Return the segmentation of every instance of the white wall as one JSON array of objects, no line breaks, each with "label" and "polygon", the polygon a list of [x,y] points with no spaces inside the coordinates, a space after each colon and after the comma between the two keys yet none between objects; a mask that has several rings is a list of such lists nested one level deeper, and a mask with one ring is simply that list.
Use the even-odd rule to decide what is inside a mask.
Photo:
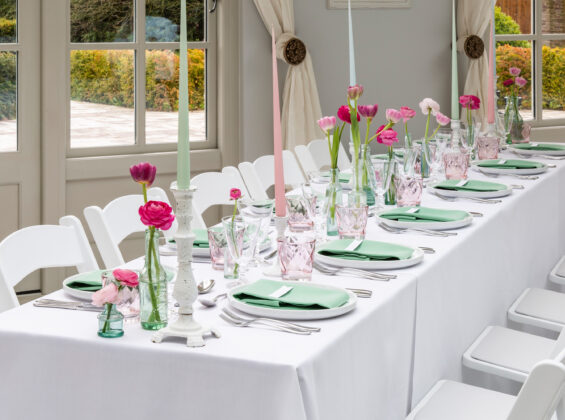
[{"label": "white wall", "polygon": [[[384,118],[384,108],[406,105],[418,110],[418,116],[409,127],[414,136],[422,136],[426,119],[419,114],[418,103],[423,97],[431,97],[437,100],[446,114],[450,115],[451,60],[450,56],[451,0],[412,0],[412,7],[408,9],[356,9],[352,11],[355,37],[357,80],[366,88],[361,103],[380,103],[379,124]],[[242,99],[242,157],[246,160],[254,159],[263,154],[272,153],[272,114],[270,38],[260,19],[252,0],[243,0],[242,15]],[[327,9],[326,0],[294,0],[296,33],[305,43],[312,57],[317,80],[323,115],[335,115],[338,107],[345,103],[345,92],[349,82],[348,65],[347,10]],[[279,62],[280,91],[286,74],[286,64]],[[403,135],[403,128],[399,128],[399,134]]]}]

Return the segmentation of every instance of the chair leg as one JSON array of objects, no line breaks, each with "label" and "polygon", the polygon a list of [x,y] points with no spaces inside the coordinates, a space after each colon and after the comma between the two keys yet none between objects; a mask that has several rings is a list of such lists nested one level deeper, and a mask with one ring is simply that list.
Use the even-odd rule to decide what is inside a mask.
[{"label": "chair leg", "polygon": [[563,399],[559,402],[559,403],[556,409],[556,414],[557,420],[565,420],[565,403]]}]

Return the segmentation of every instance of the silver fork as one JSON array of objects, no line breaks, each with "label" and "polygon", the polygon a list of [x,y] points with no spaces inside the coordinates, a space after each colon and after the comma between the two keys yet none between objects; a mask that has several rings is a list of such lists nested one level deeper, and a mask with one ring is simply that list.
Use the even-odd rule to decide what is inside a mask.
[{"label": "silver fork", "polygon": [[100,312],[104,309],[102,307],[98,307],[86,302],[63,301],[48,299],[40,299],[33,302],[33,305],[37,307],[55,308],[59,309],[78,310]]},{"label": "silver fork", "polygon": [[269,322],[286,327],[304,331],[315,332],[320,332],[322,328],[307,326],[277,319],[273,318],[263,317],[244,317],[224,307],[222,310],[228,316],[237,321],[245,322],[253,320],[261,320],[265,322]]},{"label": "silver fork", "polygon": [[539,179],[539,176],[531,175],[508,174],[501,174],[489,173],[482,171],[484,170],[479,169],[479,173],[480,172],[484,175],[491,178],[497,178],[502,175],[514,177],[519,179],[528,180],[535,180]]},{"label": "silver fork", "polygon": [[352,291],[357,297],[362,298],[369,298],[373,295],[371,290],[354,288],[346,288],[346,290]]},{"label": "silver fork", "polygon": [[309,335],[312,333],[308,331],[303,331],[286,327],[281,326],[259,320],[254,319],[247,321],[238,321],[223,313],[222,312],[219,316],[227,322],[232,325],[239,327],[248,327],[254,324],[258,324],[267,326],[279,331],[302,335]]},{"label": "silver fork", "polygon": [[453,202],[457,201],[460,199],[466,199],[471,201],[480,202],[478,203],[492,204],[500,203],[503,201],[499,199],[485,199],[473,197],[449,197],[441,194],[436,191],[430,191],[430,193],[443,200]]},{"label": "silver fork", "polygon": [[337,275],[340,273],[348,273],[369,279],[373,280],[388,281],[397,277],[396,275],[388,274],[381,273],[358,269],[345,267],[331,267],[323,264],[319,262],[314,262],[314,267],[319,271],[325,274],[332,275]]},{"label": "silver fork", "polygon": [[382,222],[378,224],[382,229],[390,233],[399,234],[413,232],[420,233],[431,236],[442,237],[455,236],[458,234],[455,232],[436,231],[427,229],[413,228],[402,228],[392,227]]},{"label": "silver fork", "polygon": [[532,155],[528,154],[521,154],[515,150],[511,150],[511,152],[523,158],[528,159],[535,157],[547,159],[552,160],[564,160],[565,156],[556,156],[550,155],[536,154]]}]

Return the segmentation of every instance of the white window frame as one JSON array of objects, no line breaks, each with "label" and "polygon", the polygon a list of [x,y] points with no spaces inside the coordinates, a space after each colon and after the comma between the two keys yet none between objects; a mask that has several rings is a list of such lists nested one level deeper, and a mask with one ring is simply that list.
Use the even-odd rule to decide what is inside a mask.
[{"label": "white window frame", "polygon": [[[130,42],[74,43],[70,41],[70,0],[66,0],[65,17],[66,36],[65,43],[67,52],[65,64],[66,68],[67,82],[65,88],[67,98],[66,103],[66,116],[68,122],[66,126],[66,153],[68,157],[77,157],[119,155],[176,151],[177,147],[176,141],[168,143],[147,144],[145,136],[145,119],[146,101],[145,88],[146,56],[145,52],[149,49],[162,50],[177,50],[181,47],[179,42],[145,42],[145,22],[146,0],[133,0],[135,9],[134,36],[135,41]],[[134,91],[135,117],[135,143],[131,145],[71,148],[70,123],[71,119],[70,98],[70,55],[72,50],[133,50],[134,54],[135,87]],[[209,0],[205,0],[203,5],[206,18],[204,31],[205,41],[187,42],[187,49],[205,49],[205,90],[206,136],[205,141],[191,141],[191,148],[195,150],[212,149],[217,148],[217,114],[216,110],[217,68],[217,12],[209,13],[208,3],[213,3]]]},{"label": "white window frame", "polygon": [[543,0],[532,0],[532,21],[533,34],[495,34],[495,41],[514,41],[523,40],[532,42],[532,75],[533,73],[532,87],[533,103],[532,101],[533,120],[530,120],[534,126],[545,127],[565,125],[565,118],[559,119],[543,119],[542,86],[543,77],[542,62],[542,47],[545,41],[565,40],[565,34],[542,34]]}]

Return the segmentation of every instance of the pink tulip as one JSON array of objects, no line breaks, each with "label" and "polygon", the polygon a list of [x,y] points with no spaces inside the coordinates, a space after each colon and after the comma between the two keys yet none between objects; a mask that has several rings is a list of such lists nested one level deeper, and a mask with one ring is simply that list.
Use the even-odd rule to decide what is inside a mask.
[{"label": "pink tulip", "polygon": [[233,188],[231,189],[230,190],[230,200],[238,200],[242,195],[241,190],[237,188]]},{"label": "pink tulip", "polygon": [[425,99],[421,101],[419,105],[421,110],[424,115],[428,115],[428,112],[431,110],[432,115],[436,115],[439,111],[440,110],[440,106],[437,102],[430,98],[425,98]]},{"label": "pink tulip", "polygon": [[387,109],[386,112],[386,119],[390,122],[394,123],[395,124],[399,122],[403,117],[403,116],[402,112],[395,109]]},{"label": "pink tulip", "polygon": [[353,86],[350,86],[347,91],[348,93],[348,98],[351,100],[357,100],[362,96],[364,89],[362,85],[357,84]]},{"label": "pink tulip", "polygon": [[519,76],[521,72],[521,69],[516,67],[510,67],[509,70],[510,74],[514,76]]},{"label": "pink tulip", "polygon": [[416,115],[416,114],[415,110],[411,109],[410,107],[402,106],[400,109],[404,123],[406,123]]},{"label": "pink tulip", "polygon": [[527,84],[527,80],[524,78],[518,76],[518,77],[515,78],[515,82],[517,86],[522,87],[523,87]]},{"label": "pink tulip", "polygon": [[115,269],[112,273],[115,279],[124,285],[130,287],[135,287],[139,284],[138,278],[138,274],[132,270],[124,269]]},{"label": "pink tulip", "polygon": [[92,304],[100,307],[106,304],[114,304],[118,303],[118,288],[114,283],[110,283],[103,288],[95,292],[92,296]]},{"label": "pink tulip", "polygon": [[444,126],[450,123],[451,121],[451,119],[440,112],[437,112],[436,116],[436,120],[440,125]]},{"label": "pink tulip", "polygon": [[334,129],[337,123],[336,118],[337,117],[331,116],[327,117],[323,117],[317,121],[321,129],[324,133],[326,133]]},{"label": "pink tulip", "polygon": [[[349,107],[346,105],[342,105],[338,110],[337,114],[338,118],[344,122],[351,124],[351,119]],[[357,115],[357,121],[360,121],[360,116],[358,112]]]},{"label": "pink tulip", "polygon": [[380,137],[380,141],[378,140],[379,143],[384,144],[388,146],[392,146],[393,144],[398,142],[398,135],[396,131],[391,129],[387,129],[389,130],[384,130],[379,137]]},{"label": "pink tulip", "polygon": [[508,79],[504,81],[503,84],[506,87],[508,87],[514,84],[514,80],[512,79]]},{"label": "pink tulip", "polygon": [[358,114],[365,118],[374,118],[378,111],[378,104],[373,104],[375,105],[359,105],[358,108]]},{"label": "pink tulip", "polygon": [[135,182],[142,184],[144,184],[149,188],[153,183],[155,178],[156,172],[156,167],[147,162],[141,162],[140,164],[134,165],[130,167],[130,173]]},{"label": "pink tulip", "polygon": [[147,226],[153,226],[158,229],[167,230],[171,227],[175,217],[172,213],[172,208],[167,203],[159,201],[149,201],[144,205],[139,207],[139,213],[142,223]]}]

